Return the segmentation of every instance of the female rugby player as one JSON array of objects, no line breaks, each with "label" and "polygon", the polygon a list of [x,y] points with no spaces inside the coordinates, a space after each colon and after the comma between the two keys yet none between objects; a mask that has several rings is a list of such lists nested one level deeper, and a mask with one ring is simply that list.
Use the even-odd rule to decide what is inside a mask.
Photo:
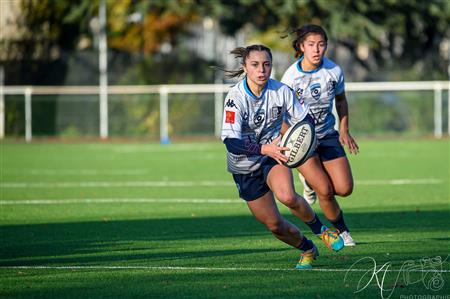
[{"label": "female rugby player", "polygon": [[[344,76],[341,68],[328,58],[324,56],[327,48],[327,35],[323,28],[317,25],[307,24],[294,31],[295,35],[292,45],[295,51],[295,57],[299,59],[289,67],[284,74],[281,81],[291,87],[296,94],[300,102],[304,102],[309,105],[310,109],[309,113],[314,119],[318,141],[317,154],[302,165],[298,167],[299,176],[304,186],[303,196],[309,204],[314,204],[317,194],[320,206],[325,216],[340,232],[346,246],[355,246],[355,243],[344,220],[343,213],[335,197],[337,195],[345,197],[351,194],[353,189],[353,179],[350,165],[343,146],[347,147],[350,153],[356,154],[360,151],[357,143],[350,134],[348,125],[349,119],[348,105],[345,93]],[[339,121],[339,132],[334,129],[335,123],[335,118],[332,112],[335,103]]]}]

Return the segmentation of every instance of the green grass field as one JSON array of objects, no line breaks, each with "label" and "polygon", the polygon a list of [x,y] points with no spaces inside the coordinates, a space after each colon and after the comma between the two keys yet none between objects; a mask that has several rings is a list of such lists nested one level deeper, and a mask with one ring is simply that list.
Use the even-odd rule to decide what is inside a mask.
[{"label": "green grass field", "polygon": [[[293,270],[298,258],[298,252],[277,240],[259,223],[251,215],[243,201],[239,199],[231,177],[226,171],[224,146],[220,143],[170,144],[51,144],[47,143],[27,144],[1,143],[0,260],[0,298],[302,298],[417,298],[421,296],[444,296],[423,298],[450,298],[450,256],[449,140],[383,141],[362,140],[360,155],[350,157],[355,179],[355,190],[351,196],[340,201],[357,246],[334,253],[313,237],[307,226],[291,216],[287,209],[279,205],[283,214],[302,229],[318,246],[321,254],[311,271]],[[323,220],[323,215],[316,204],[315,209]],[[386,291],[381,293],[376,278]],[[408,268],[401,266],[409,261]]]}]

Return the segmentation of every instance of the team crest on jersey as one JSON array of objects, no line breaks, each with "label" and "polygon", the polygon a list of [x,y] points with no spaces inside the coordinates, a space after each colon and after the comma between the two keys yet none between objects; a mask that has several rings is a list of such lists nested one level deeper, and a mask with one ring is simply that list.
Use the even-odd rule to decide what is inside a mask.
[{"label": "team crest on jersey", "polygon": [[227,123],[234,124],[235,122],[235,112],[233,111],[226,110],[225,117],[225,123]]},{"label": "team crest on jersey", "polygon": [[264,122],[265,116],[265,112],[264,110],[260,110],[256,112],[253,118],[253,123],[254,121],[255,126],[259,127]]},{"label": "team crest on jersey", "polygon": [[310,86],[310,90],[312,97],[316,100],[318,100],[320,98],[321,94],[321,87],[320,83],[316,83]]},{"label": "team crest on jersey", "polygon": [[335,91],[337,84],[337,82],[331,79],[327,82],[327,87],[328,95],[333,95]]}]

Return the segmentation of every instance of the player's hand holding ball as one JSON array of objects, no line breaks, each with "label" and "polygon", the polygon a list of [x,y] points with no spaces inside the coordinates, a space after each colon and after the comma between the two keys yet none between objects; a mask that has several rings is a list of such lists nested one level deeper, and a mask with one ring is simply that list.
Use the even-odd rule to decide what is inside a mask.
[{"label": "player's hand holding ball", "polygon": [[281,147],[277,145],[280,143],[281,135],[274,139],[272,143],[268,144],[263,144],[261,147],[261,154],[264,155],[268,156],[272,158],[277,161],[280,165],[283,165],[288,161],[288,157],[287,157],[282,153],[290,149],[287,147]]}]

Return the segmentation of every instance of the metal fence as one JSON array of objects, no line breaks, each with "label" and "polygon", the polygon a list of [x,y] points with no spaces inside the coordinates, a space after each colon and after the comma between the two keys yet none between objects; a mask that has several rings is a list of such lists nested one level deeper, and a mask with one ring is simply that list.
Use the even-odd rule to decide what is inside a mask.
[{"label": "metal fence", "polygon": [[[174,100],[176,94],[211,94],[213,103],[214,135],[219,137],[221,127],[224,96],[229,89],[231,85],[227,84],[198,84],[194,85],[159,85],[145,86],[141,85],[135,86],[108,86],[107,93],[110,101],[114,96],[147,95],[151,95],[158,98],[159,104],[159,138],[162,143],[168,143],[170,139],[169,132],[169,102]],[[412,81],[408,82],[346,82],[346,90],[352,100],[352,104],[357,106],[359,102],[364,101],[364,96],[372,92],[432,92],[433,100],[427,107],[432,109],[433,131],[435,138],[441,138],[443,134],[444,119],[447,123],[447,132],[450,136],[450,81]],[[31,141],[33,137],[32,119],[33,99],[41,95],[94,96],[99,99],[100,91],[99,86],[0,86],[0,139],[5,138],[5,101],[8,100],[7,96],[23,96],[24,110],[23,122],[25,130],[24,134],[27,142]],[[98,100],[98,116],[96,120],[99,128],[98,135],[107,139],[110,125],[108,106]],[[429,96],[424,96],[423,101],[430,101]],[[445,102],[443,94],[447,90],[447,99]],[[375,96],[375,101],[381,100],[383,97]],[[444,103],[447,107],[445,114]],[[372,113],[365,111],[364,113]]]}]

